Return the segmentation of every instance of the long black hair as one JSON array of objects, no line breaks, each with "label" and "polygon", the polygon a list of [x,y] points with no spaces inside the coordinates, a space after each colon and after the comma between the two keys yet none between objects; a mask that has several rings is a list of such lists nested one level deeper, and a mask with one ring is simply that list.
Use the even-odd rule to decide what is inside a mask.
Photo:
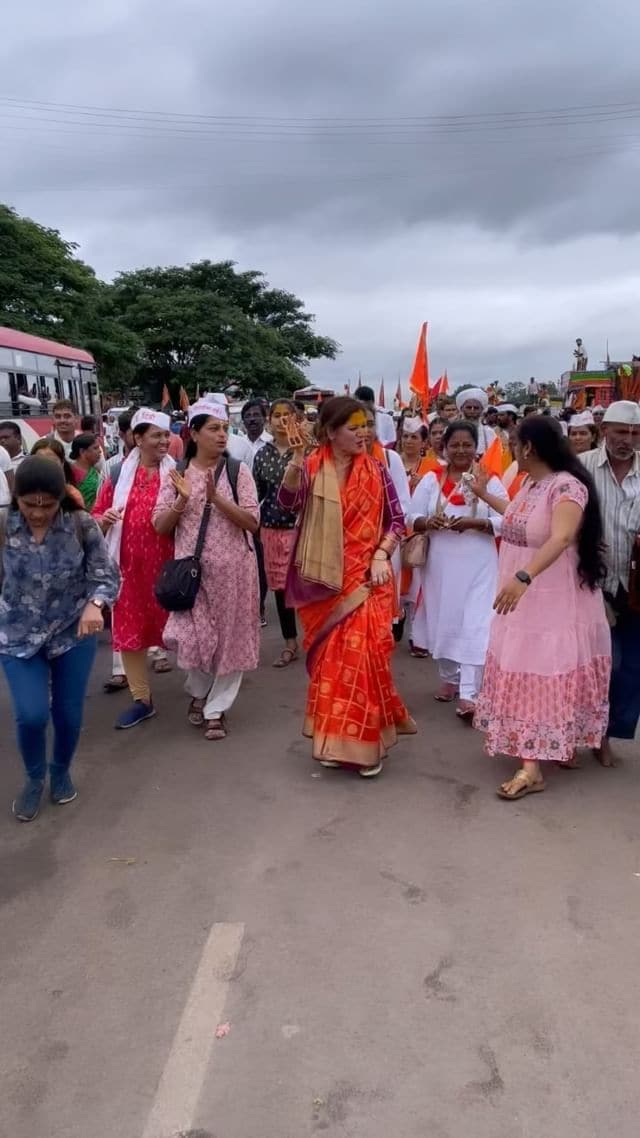
[{"label": "long black hair", "polygon": [[74,461],[78,460],[83,451],[93,446],[97,440],[95,433],[90,432],[86,432],[75,436],[72,442],[70,452],[70,458]]},{"label": "long black hair", "polygon": [[[37,456],[42,450],[49,450],[54,454],[62,467],[65,483],[74,487],[74,476],[73,471],[65,456],[64,448],[59,441],[51,436],[46,436],[39,439],[34,445],[29,456]],[[84,505],[80,505],[67,494],[62,500],[61,505],[62,511],[69,512],[84,509]],[[14,483],[13,505],[17,508],[17,497]],[[18,468],[15,475],[26,462],[25,458]]]},{"label": "long black hair", "polygon": [[11,507],[14,511],[19,509],[18,499],[28,494],[35,494],[44,493],[59,500],[61,512],[70,513],[82,508],[77,505],[67,494],[64,470],[59,463],[37,455],[27,456],[16,469]]},{"label": "long black hair", "polygon": [[521,444],[529,443],[537,458],[554,472],[566,471],[584,485],[588,493],[583,519],[577,538],[578,560],[578,572],[582,582],[593,590],[601,585],[606,575],[606,567],[603,555],[604,546],[603,529],[599,502],[593,480],[579,457],[574,455],[557,421],[550,417],[531,415],[522,420],[517,429],[518,437]]}]

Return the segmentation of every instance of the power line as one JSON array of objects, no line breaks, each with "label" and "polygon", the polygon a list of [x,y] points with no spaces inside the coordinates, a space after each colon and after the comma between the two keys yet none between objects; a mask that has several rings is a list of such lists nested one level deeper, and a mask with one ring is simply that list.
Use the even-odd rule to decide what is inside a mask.
[{"label": "power line", "polygon": [[160,118],[165,120],[174,119],[198,123],[283,125],[330,124],[361,127],[365,125],[426,124],[444,124],[460,122],[479,122],[517,118],[536,118],[590,116],[603,114],[614,115],[627,110],[640,111],[640,104],[637,100],[621,102],[584,104],[557,107],[522,110],[475,112],[464,114],[420,115],[406,116],[289,116],[257,115],[205,115],[194,112],[183,112],[110,107],[82,104],[73,104],[0,96],[0,101],[22,108],[36,108],[111,117],[118,116],[133,116],[146,119]]}]

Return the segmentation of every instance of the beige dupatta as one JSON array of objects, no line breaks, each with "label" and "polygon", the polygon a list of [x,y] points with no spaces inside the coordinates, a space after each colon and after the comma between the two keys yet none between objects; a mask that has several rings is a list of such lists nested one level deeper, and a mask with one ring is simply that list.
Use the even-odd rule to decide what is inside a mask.
[{"label": "beige dupatta", "polygon": [[302,522],[300,535],[297,545],[295,563],[301,577],[308,581],[321,584],[337,592],[342,588],[344,572],[344,549],[342,507],[339,484],[335,465],[330,454],[326,452],[320,463],[319,468],[312,480]]}]

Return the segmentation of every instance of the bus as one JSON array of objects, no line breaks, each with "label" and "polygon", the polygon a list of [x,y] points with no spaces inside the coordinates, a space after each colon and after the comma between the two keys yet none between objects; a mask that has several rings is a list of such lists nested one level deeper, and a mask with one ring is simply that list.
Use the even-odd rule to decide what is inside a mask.
[{"label": "bus", "polygon": [[93,414],[100,418],[101,413],[99,389],[95,361],[88,351],[5,327],[0,327],[0,419],[12,419],[20,425],[25,443],[29,448],[38,437],[49,433],[52,429],[51,406],[59,399],[66,398],[72,401],[79,416]]}]

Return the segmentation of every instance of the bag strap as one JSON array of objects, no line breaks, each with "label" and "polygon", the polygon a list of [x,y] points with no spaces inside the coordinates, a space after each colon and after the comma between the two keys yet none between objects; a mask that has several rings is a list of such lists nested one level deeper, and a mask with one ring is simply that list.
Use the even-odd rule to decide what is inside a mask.
[{"label": "bag strap", "polygon": [[[202,555],[211,513],[212,503],[211,490],[208,477],[207,482],[207,496],[200,524],[194,555],[195,560],[200,561]],[[224,454],[216,467],[214,478],[214,485],[217,486],[226,463]]]},{"label": "bag strap", "polygon": [[[235,504],[239,506],[238,487],[238,478],[241,464],[240,460],[225,452],[226,459],[227,473]],[[247,548],[251,549],[251,547],[246,530],[243,529],[242,532]]]}]

